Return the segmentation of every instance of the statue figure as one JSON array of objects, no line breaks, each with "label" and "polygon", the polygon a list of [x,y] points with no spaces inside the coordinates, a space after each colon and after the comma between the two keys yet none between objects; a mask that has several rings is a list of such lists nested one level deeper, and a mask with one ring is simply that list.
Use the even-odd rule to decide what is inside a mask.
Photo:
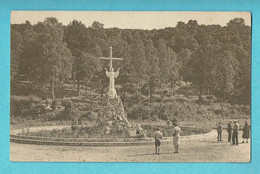
[{"label": "statue figure", "polygon": [[[108,98],[107,105],[101,108],[99,112],[99,117],[103,118],[99,120],[96,127],[98,132],[102,131],[101,132],[102,134],[109,135],[114,135],[119,136],[130,137],[129,129],[130,125],[127,119],[127,116],[124,110],[124,107],[120,97],[117,96],[117,93],[115,89],[115,79],[118,77],[120,68],[116,71],[115,72],[112,64],[114,59],[115,60],[124,60],[121,58],[113,58],[112,55],[112,47],[110,47],[110,56],[108,57],[100,57],[101,60],[108,60],[110,61],[109,65],[109,69],[108,71],[105,67],[105,73],[106,75],[109,79]],[[99,128],[102,127],[102,129]]]},{"label": "statue figure", "polygon": [[102,57],[99,59],[108,60],[110,61],[110,65],[109,72],[105,67],[106,72],[106,76],[110,79],[109,85],[108,98],[110,99],[117,98],[117,94],[114,86],[115,80],[115,78],[117,78],[119,74],[119,71],[120,69],[117,70],[117,72],[114,72],[114,69],[112,65],[112,60],[122,60],[122,58],[113,58],[112,55],[112,47],[110,47],[110,57]]},{"label": "statue figure", "polygon": [[119,70],[121,69],[118,69],[115,73],[113,68],[108,71],[105,67],[106,73],[106,75],[109,79],[109,89],[108,94],[109,98],[117,98],[117,93],[114,86],[115,80],[115,78],[117,78],[119,74]]}]

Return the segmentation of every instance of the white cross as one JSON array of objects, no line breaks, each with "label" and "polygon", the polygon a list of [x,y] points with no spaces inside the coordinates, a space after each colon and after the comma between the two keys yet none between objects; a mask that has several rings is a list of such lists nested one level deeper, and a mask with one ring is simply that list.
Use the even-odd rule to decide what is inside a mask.
[{"label": "white cross", "polygon": [[113,58],[112,55],[112,47],[110,47],[110,57],[100,57],[100,59],[106,60],[110,60],[110,72],[114,71],[113,70],[112,64],[112,60],[124,60],[121,58]]}]

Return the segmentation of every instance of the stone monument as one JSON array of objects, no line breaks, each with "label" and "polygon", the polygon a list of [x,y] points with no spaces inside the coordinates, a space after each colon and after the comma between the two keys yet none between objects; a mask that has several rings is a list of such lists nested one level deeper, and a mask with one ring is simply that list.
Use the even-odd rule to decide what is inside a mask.
[{"label": "stone monument", "polygon": [[120,68],[115,72],[111,62],[114,60],[124,60],[121,58],[113,58],[112,55],[112,47],[110,47],[110,57],[101,57],[100,59],[106,60],[110,60],[110,65],[109,72],[106,68],[106,75],[109,79],[109,89],[107,95],[108,98],[107,105],[100,109],[99,114],[99,120],[97,124],[101,131],[108,135],[127,136],[125,137],[130,136],[129,130],[130,126],[129,122],[128,122],[126,114],[124,110],[124,107],[121,100],[117,95],[117,93],[115,89],[115,79],[118,77]]}]

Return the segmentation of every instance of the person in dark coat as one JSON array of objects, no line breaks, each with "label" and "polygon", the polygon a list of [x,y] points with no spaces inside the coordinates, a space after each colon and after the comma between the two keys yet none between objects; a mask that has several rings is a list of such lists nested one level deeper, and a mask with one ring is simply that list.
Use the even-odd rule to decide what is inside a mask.
[{"label": "person in dark coat", "polygon": [[247,143],[248,143],[249,135],[249,133],[250,129],[247,121],[245,121],[245,124],[243,128],[243,135],[242,133],[243,142],[241,143],[244,143],[245,139],[247,139],[246,142]]},{"label": "person in dark coat", "polygon": [[232,142],[234,146],[235,144],[238,145],[238,135],[239,125],[235,119],[233,129]]},{"label": "person in dark coat", "polygon": [[229,121],[229,124],[227,126],[228,138],[228,142],[230,142],[232,137],[232,121]]},{"label": "person in dark coat", "polygon": [[217,136],[218,141],[222,141],[222,125],[220,121],[217,128],[218,138]]}]

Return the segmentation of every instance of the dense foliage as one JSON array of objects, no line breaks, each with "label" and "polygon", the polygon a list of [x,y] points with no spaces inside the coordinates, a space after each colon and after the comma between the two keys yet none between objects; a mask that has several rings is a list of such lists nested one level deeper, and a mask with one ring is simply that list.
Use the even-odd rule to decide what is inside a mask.
[{"label": "dense foliage", "polygon": [[113,57],[124,57],[124,61],[114,61],[114,67],[122,70],[116,82],[121,97],[124,103],[129,93],[133,98],[135,95],[139,105],[143,104],[143,95],[148,96],[150,102],[156,100],[155,94],[159,94],[162,99],[165,87],[169,87],[170,91],[170,95],[174,95],[178,81],[182,81],[193,84],[196,88],[199,99],[199,103],[202,104],[202,95],[206,90],[208,95],[214,95],[223,102],[239,104],[250,104],[251,72],[251,27],[245,25],[244,19],[238,18],[231,20],[226,26],[214,25],[200,25],[194,20],[190,20],[188,23],[180,22],[175,26],[157,30],[124,29],[112,28],[104,29],[104,25],[96,21],[92,25],[88,27],[78,21],[74,20],[67,26],[62,25],[54,18],[47,18],[46,20],[37,24],[33,25],[29,22],[22,24],[11,24],[11,74],[12,86],[16,83],[20,77],[25,77],[30,81],[52,87],[52,98],[55,99],[55,88],[59,87],[70,77],[77,82],[77,90],[79,93],[81,85],[91,86],[96,89],[103,95],[105,86],[103,84],[107,79],[104,74],[104,68],[108,66],[108,62],[99,60],[99,56],[109,56],[109,47],[113,46]]}]

